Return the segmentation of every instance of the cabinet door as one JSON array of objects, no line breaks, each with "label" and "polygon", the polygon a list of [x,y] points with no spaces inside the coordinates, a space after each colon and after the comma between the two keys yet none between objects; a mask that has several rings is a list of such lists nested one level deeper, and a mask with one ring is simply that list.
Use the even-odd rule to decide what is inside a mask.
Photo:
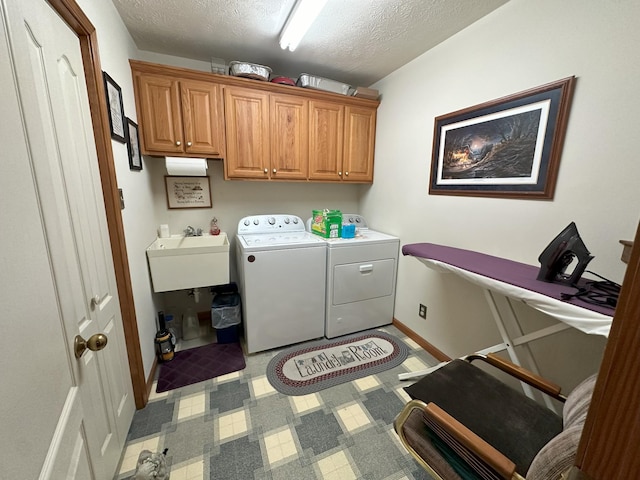
[{"label": "cabinet door", "polygon": [[239,87],[225,87],[224,94],[226,138],[225,178],[244,178],[265,179],[269,178],[269,157],[270,153],[269,142],[269,98],[267,93]]},{"label": "cabinet door", "polygon": [[140,112],[142,118],[138,120],[141,128],[142,153],[154,155],[169,153],[183,153],[182,121],[180,108],[179,85],[177,80],[170,77],[143,74],[138,77],[138,88]]},{"label": "cabinet door", "polygon": [[373,167],[375,136],[376,108],[349,106],[345,107],[345,133],[344,142],[343,175],[342,179],[345,181],[362,182],[373,182]]},{"label": "cabinet door", "polygon": [[271,135],[271,179],[294,179],[298,180],[307,178],[309,161],[308,144],[308,100],[299,97],[286,95],[270,95]]},{"label": "cabinet door", "polygon": [[309,126],[309,179],[316,180],[329,180],[338,181],[342,178],[344,105],[338,103],[318,101],[310,101]]},{"label": "cabinet door", "polygon": [[222,87],[214,83],[189,80],[181,80],[180,85],[184,134],[184,151],[189,154],[200,154],[220,158],[224,156],[224,125]]}]

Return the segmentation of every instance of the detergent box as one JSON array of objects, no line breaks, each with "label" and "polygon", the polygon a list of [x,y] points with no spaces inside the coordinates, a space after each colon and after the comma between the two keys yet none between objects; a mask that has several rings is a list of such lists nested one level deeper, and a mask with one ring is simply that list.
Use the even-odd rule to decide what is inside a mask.
[{"label": "detergent box", "polygon": [[339,210],[331,210],[325,209],[323,210],[312,210],[312,216],[311,229],[312,233],[316,234],[325,238],[341,238],[342,220],[342,212]]}]

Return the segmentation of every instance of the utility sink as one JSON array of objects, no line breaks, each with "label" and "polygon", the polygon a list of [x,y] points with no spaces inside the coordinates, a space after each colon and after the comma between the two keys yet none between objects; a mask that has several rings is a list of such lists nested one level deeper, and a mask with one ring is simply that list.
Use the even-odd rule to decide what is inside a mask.
[{"label": "utility sink", "polygon": [[179,236],[174,236],[166,238],[157,238],[146,250],[154,291],[159,292],[196,288],[229,283],[229,242],[226,233],[222,232],[218,235],[209,235],[189,237]]}]

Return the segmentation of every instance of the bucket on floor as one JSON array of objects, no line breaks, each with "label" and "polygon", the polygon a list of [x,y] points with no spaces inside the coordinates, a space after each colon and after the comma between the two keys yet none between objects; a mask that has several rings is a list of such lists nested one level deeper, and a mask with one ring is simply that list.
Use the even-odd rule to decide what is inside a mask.
[{"label": "bucket on floor", "polygon": [[182,329],[182,336],[184,340],[189,340],[197,338],[200,336],[200,326],[198,318],[196,314],[190,309],[184,317]]}]

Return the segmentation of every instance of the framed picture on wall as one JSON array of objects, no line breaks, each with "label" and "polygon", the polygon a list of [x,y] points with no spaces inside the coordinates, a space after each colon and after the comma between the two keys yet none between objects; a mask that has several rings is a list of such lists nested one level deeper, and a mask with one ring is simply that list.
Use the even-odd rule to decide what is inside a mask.
[{"label": "framed picture on wall", "polygon": [[138,128],[137,124],[127,117],[126,119],[127,125],[127,146],[129,161],[130,170],[142,170],[142,160],[140,150]]},{"label": "framed picture on wall", "polygon": [[125,120],[121,87],[103,70],[103,76],[109,116],[109,120],[111,136],[114,139],[124,143],[126,142]]},{"label": "framed picture on wall", "polygon": [[167,197],[167,205],[169,209],[196,208],[211,208],[212,204],[210,187],[209,176],[165,176],[165,182]]},{"label": "framed picture on wall", "polygon": [[548,200],[553,198],[575,77],[572,76],[555,82],[438,117],[435,120],[429,195],[459,195]]}]

